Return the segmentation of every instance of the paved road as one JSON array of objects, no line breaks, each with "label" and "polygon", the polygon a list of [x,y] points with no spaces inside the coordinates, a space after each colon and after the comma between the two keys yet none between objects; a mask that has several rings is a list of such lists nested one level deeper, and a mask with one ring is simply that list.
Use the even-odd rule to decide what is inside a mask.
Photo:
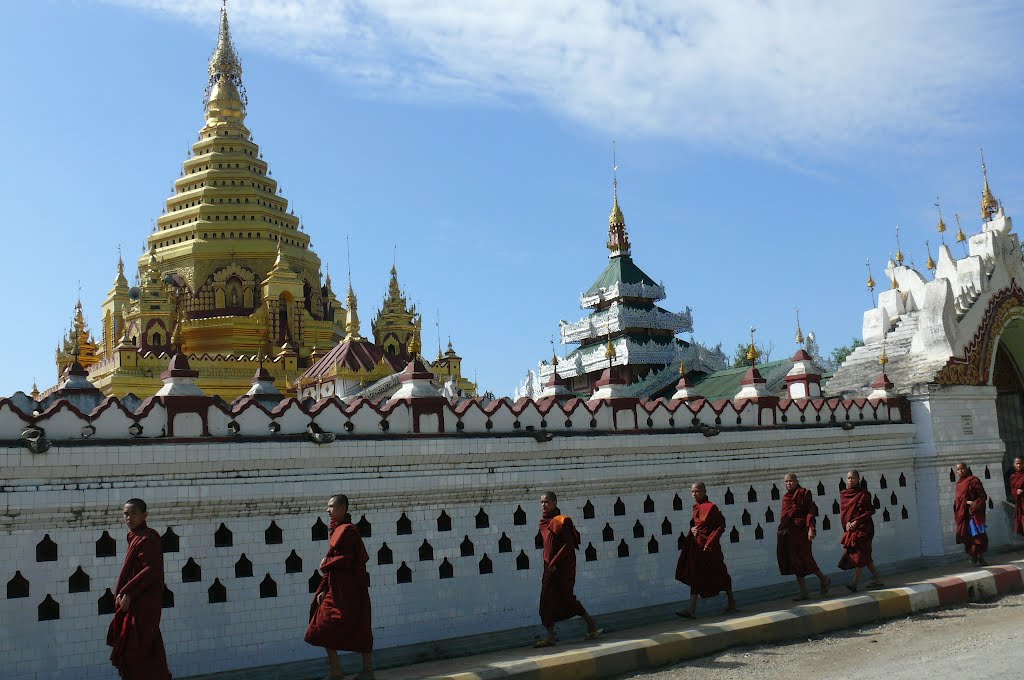
[{"label": "paved road", "polygon": [[916,616],[815,637],[805,642],[737,648],[714,656],[687,662],[661,671],[627,675],[621,677],[647,680],[706,680],[710,677],[720,680],[790,680],[795,677],[835,680],[883,678],[887,680],[953,680],[1022,677],[1024,661],[1024,593],[982,603],[977,603],[924,613]]}]

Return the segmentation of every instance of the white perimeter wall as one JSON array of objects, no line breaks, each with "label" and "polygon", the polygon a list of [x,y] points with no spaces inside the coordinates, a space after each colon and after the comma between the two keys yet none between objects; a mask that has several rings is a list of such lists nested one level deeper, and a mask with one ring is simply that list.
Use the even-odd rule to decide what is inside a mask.
[{"label": "white perimeter wall", "polygon": [[[916,400],[913,417],[926,425],[886,424],[859,427],[728,432],[715,436],[648,433],[558,436],[548,443],[524,437],[344,439],[321,447],[307,441],[164,443],[140,440],[137,446],[57,445],[40,455],[18,446],[0,449],[3,515],[0,519],[0,581],[8,582],[18,570],[31,584],[28,598],[0,599],[0,678],[113,678],[104,639],[111,615],[97,615],[97,600],[114,584],[126,547],[119,506],[130,496],[142,496],[150,505],[150,524],[162,534],[170,526],[179,537],[179,552],[165,553],[166,585],[174,593],[174,606],[164,610],[162,628],[172,671],[176,676],[315,657],[323,652],[302,642],[310,598],[308,582],[327,545],[311,539],[311,530],[329,495],[343,491],[351,497],[353,519],[368,518],[375,642],[379,648],[537,624],[541,552],[535,546],[540,491],[553,489],[583,535],[576,592],[594,614],[682,600],[687,589],[673,580],[678,535],[688,529],[691,512],[688,484],[702,479],[740,540],[723,544],[737,590],[781,582],[775,564],[775,534],[781,501],[771,499],[773,486],[783,493],[782,475],[793,470],[812,491],[822,513],[815,557],[826,571],[834,571],[839,557],[839,520],[833,509],[845,470],[859,467],[879,501],[875,555],[880,564],[955,551],[950,535],[952,491],[947,472],[956,458],[967,457],[978,474],[990,467],[989,492],[1000,502],[1002,445],[995,433],[994,396],[977,390]],[[57,561],[36,562],[36,547],[47,533],[58,546]],[[38,607],[49,594],[60,604],[60,619],[38,622]],[[106,529],[117,541],[116,557],[96,557],[96,541]],[[91,577],[89,592],[69,593],[68,579],[79,566]],[[1005,512],[991,512],[993,544],[1007,540]],[[182,568],[190,557],[203,569],[200,582],[182,583]],[[208,591],[216,577],[227,588],[227,602],[210,604]],[[222,522],[234,534],[231,547],[214,547],[214,534]],[[235,578],[235,565],[243,553],[253,564],[252,578]],[[282,529],[283,543],[267,546],[264,532],[273,520]],[[260,583],[268,573],[277,585],[277,597],[260,599]],[[302,560],[302,572],[286,573],[285,561],[293,550]],[[962,410],[973,416],[975,436],[962,435]],[[412,521],[412,534],[398,535],[396,525],[403,512]],[[452,531],[438,532],[437,519],[443,509],[452,519]],[[378,564],[378,552],[385,541],[393,554],[392,564]],[[402,562],[412,571],[411,583],[396,583]],[[453,578],[441,579],[438,572],[444,558],[453,566]],[[484,553],[494,563],[491,575],[478,573]],[[424,540],[433,548],[433,561],[418,559]],[[478,529],[475,518],[482,507],[490,525]],[[467,536],[475,554],[463,558],[460,547]],[[503,532],[510,539],[511,552],[498,551]],[[512,518],[521,505],[527,522],[517,526]],[[529,569],[516,569],[520,551],[529,559]],[[594,546],[597,560],[586,562],[584,549]],[[583,518],[588,500],[594,507],[594,518]],[[602,540],[606,524],[615,538]],[[617,556],[623,540],[629,557]],[[614,514],[620,498],[625,514]],[[638,521],[644,536],[633,537]],[[724,504],[728,488],[735,502]],[[672,533],[661,533],[667,518]],[[659,552],[649,552],[652,536]],[[654,511],[644,510],[649,495]]]}]

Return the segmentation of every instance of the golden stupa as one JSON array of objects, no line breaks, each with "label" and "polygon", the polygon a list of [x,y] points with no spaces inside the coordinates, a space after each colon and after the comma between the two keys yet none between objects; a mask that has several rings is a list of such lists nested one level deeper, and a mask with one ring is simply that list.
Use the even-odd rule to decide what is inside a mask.
[{"label": "golden stupa", "polygon": [[[247,100],[240,61],[231,39],[226,6],[221,12],[218,42],[210,59],[205,104],[205,122],[147,242],[149,250],[138,259],[139,285],[130,287],[119,256],[115,282],[102,305],[102,339],[93,342],[78,304],[72,328],[56,352],[58,375],[71,361],[70,341],[77,338],[84,349],[89,380],[106,395],[150,397],[163,385],[159,375],[167,368],[173,334],[181,338],[181,349],[199,375],[196,383],[205,393],[231,400],[249,391],[263,354],[270,352],[266,367],[281,390],[295,394],[293,384],[316,361],[358,329],[354,293],[349,288],[350,315],[331,289],[330,276],[322,277],[321,262],[270,171],[245,123]],[[420,327],[414,308],[410,311],[398,293],[396,271],[392,269],[392,292],[374,326],[391,331],[383,340],[389,352],[405,355],[415,334],[415,344],[420,346]],[[370,376],[350,376],[362,382]],[[472,386],[459,375],[459,384]]]}]

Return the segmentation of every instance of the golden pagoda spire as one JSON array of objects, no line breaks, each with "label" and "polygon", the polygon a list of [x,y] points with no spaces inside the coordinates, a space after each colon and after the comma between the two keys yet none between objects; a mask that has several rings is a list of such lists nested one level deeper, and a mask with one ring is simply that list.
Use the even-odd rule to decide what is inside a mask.
[{"label": "golden pagoda spire", "polygon": [[218,41],[209,63],[209,80],[206,90],[205,103],[209,116],[222,115],[244,118],[247,99],[242,79],[242,67],[230,35],[227,11],[227,0],[223,0]]},{"label": "golden pagoda spire", "polygon": [[940,235],[941,241],[944,245],[944,234],[947,230],[947,226],[944,222],[941,209],[940,199],[941,198],[937,197],[935,205],[938,211],[939,220],[937,226],[937,230]]},{"label": "golden pagoda spire", "polygon": [[798,345],[803,346],[805,339],[804,335],[803,335],[799,317],[799,310],[797,307],[796,312],[796,330],[795,341]]},{"label": "golden pagoda spire", "polygon": [[347,338],[353,340],[361,340],[360,331],[360,323],[358,318],[357,305],[357,299],[352,286],[350,278],[346,297],[347,317],[345,327]]},{"label": "golden pagoda spire", "polygon": [[[358,318],[357,305],[357,299],[352,285],[350,251],[348,251],[348,291],[346,296],[347,316],[345,327],[347,339],[354,340],[362,340],[360,333],[360,323]],[[346,244],[348,250],[348,238],[346,238]]]},{"label": "golden pagoda spire", "polygon": [[609,365],[610,367],[612,362],[617,356],[617,352],[612,342],[611,335],[610,336],[610,329],[607,335],[607,341],[605,351],[605,356],[609,361]]},{"label": "golden pagoda spire", "polygon": [[926,266],[929,271],[934,271],[936,268],[936,264],[930,253],[930,242],[926,240],[926,248],[928,255]]},{"label": "golden pagoda spire", "polygon": [[876,286],[876,283],[872,275],[870,263],[870,258],[867,258],[866,265],[868,272],[868,276],[866,284],[868,289],[872,294]]},{"label": "golden pagoda spire", "polygon": [[609,239],[607,245],[610,252],[610,257],[616,257],[622,255],[630,255],[630,246],[623,213],[619,205],[617,195],[617,168],[615,144],[613,140],[613,206],[609,218]]},{"label": "golden pagoda spire", "polygon": [[746,353],[746,359],[750,362],[753,367],[757,362],[761,355],[761,354],[756,347],[755,342],[755,338],[756,328],[752,326],[750,328],[750,333],[751,339],[750,344]]},{"label": "golden pagoda spire", "polygon": [[902,252],[900,241],[899,232],[899,225],[896,225],[896,234],[897,246],[898,246],[895,258],[895,261],[898,266],[902,266],[905,258]]},{"label": "golden pagoda spire", "polygon": [[879,364],[882,366],[883,372],[885,367],[889,361],[887,354],[886,346],[887,342],[885,334],[883,335],[882,346],[882,351],[879,358]]},{"label": "golden pagoda spire", "polygon": [[983,219],[987,220],[998,211],[998,202],[992,193],[989,186],[987,175],[987,168],[984,160],[983,147],[980,150],[984,182],[981,203],[981,215]]},{"label": "golden pagoda spire", "polygon": [[687,368],[685,364],[685,360],[681,359],[680,360],[680,364],[679,371],[680,377],[685,377],[687,370]]},{"label": "golden pagoda spire", "polygon": [[419,356],[421,348],[420,345],[420,339],[418,333],[413,333],[410,337],[408,345],[408,350],[411,355],[415,357]]}]

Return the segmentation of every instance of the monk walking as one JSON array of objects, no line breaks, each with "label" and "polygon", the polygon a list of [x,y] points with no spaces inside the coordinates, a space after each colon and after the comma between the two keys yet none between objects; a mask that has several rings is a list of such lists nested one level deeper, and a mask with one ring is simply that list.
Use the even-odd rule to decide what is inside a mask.
[{"label": "monk walking", "polygon": [[784,481],[786,492],[782,499],[782,507],[778,530],[777,559],[781,575],[795,575],[800,591],[794,601],[802,601],[810,599],[805,579],[808,574],[815,574],[819,581],[821,595],[827,594],[830,584],[830,578],[824,575],[815,561],[812,551],[812,543],[816,535],[816,518],[818,510],[809,489],[801,487],[796,474],[790,473],[785,476]]},{"label": "monk walking", "polygon": [[695,619],[698,597],[710,598],[725,590],[728,602],[724,613],[738,612],[732,589],[731,578],[726,567],[720,541],[726,525],[724,517],[716,505],[708,499],[704,482],[697,482],[691,486],[691,494],[694,500],[693,513],[694,525],[686,536],[676,569],[676,579],[690,586],[689,607],[676,612],[680,617]]},{"label": "monk walking", "polygon": [[161,615],[164,586],[163,552],[159,533],[146,525],[148,514],[146,502],[133,497],[123,505],[123,519],[129,530],[127,537],[128,547],[123,565],[115,587],[115,614],[107,633],[107,643],[112,649],[110,660],[123,680],[170,680],[171,676],[168,667],[162,638],[159,627]]},{"label": "monk walking", "polygon": [[954,507],[956,542],[964,545],[971,565],[983,566],[987,564],[983,557],[988,547],[988,537],[986,531],[986,507],[987,495],[980,479],[972,473],[970,468],[964,461],[956,465],[956,473],[958,477]]},{"label": "monk walking", "polygon": [[1014,471],[1010,477],[1010,495],[1015,508],[1013,524],[1014,531],[1019,535],[1024,536],[1024,459],[1018,456],[1013,461]]},{"label": "monk walking", "polygon": [[310,621],[305,637],[306,643],[326,648],[330,669],[327,678],[340,678],[344,675],[337,651],[342,649],[362,654],[362,671],[356,676],[358,680],[370,680],[374,679],[373,640],[371,624],[371,605],[369,593],[369,576],[365,567],[369,558],[357,528],[352,524],[347,496],[338,494],[328,500],[327,511],[330,518],[328,551],[320,566],[323,576],[314,596],[310,609]]},{"label": "monk walking", "polygon": [[539,612],[542,623],[546,629],[546,637],[535,644],[537,648],[552,646],[555,642],[554,626],[557,622],[579,616],[584,619],[587,627],[586,640],[596,638],[603,632],[576,597],[574,591],[576,572],[576,550],[580,543],[580,535],[570,518],[561,514],[557,506],[557,497],[552,491],[542,493],[540,503],[542,516],[539,525],[543,543],[543,570]]},{"label": "monk walking", "polygon": [[874,527],[872,516],[875,511],[871,495],[867,490],[857,470],[850,470],[846,476],[847,487],[840,492],[841,508],[841,520],[844,531],[841,541],[844,553],[838,565],[840,569],[847,570],[854,569],[853,581],[845,587],[852,592],[857,592],[863,568],[867,567],[874,578],[867,587],[883,587],[880,575],[873,561],[872,550]]}]

